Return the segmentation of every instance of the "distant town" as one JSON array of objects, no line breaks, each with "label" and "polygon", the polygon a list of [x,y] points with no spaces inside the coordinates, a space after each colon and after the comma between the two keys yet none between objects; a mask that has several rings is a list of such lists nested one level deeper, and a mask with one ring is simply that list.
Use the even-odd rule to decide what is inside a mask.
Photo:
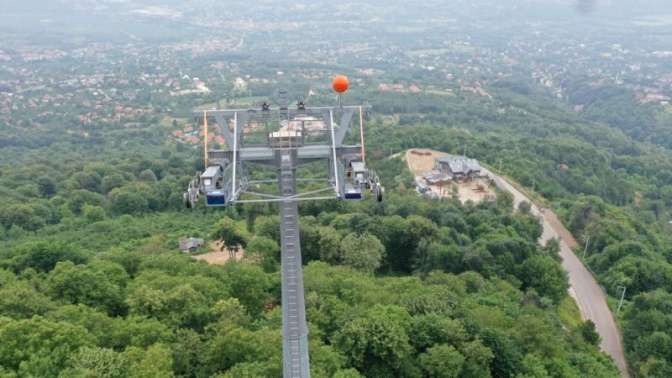
[{"label": "distant town", "polygon": [[[13,126],[41,128],[57,120],[85,137],[87,126],[103,127],[110,125],[133,127],[148,123],[165,123],[179,133],[174,136],[193,144],[191,132],[181,122],[174,126],[171,120],[183,117],[191,107],[205,103],[214,106],[234,102],[249,106],[259,103],[258,96],[291,83],[294,97],[313,98],[329,95],[324,82],[340,65],[347,66],[356,91],[403,94],[411,96],[471,96],[493,101],[498,87],[522,80],[565,102],[577,113],[583,112],[592,98],[586,86],[594,91],[618,89],[629,92],[638,103],[660,107],[672,114],[672,73],[669,66],[672,48],[651,40],[644,44],[633,35],[625,40],[605,34],[597,38],[561,31],[551,38],[534,25],[525,25],[522,35],[512,36],[503,43],[488,41],[497,30],[474,32],[486,26],[476,20],[459,21],[455,20],[428,20],[428,26],[452,32],[415,40],[411,46],[402,38],[396,40],[369,29],[368,19],[357,18],[350,23],[370,32],[348,31],[337,49],[324,49],[318,35],[306,39],[325,18],[317,9],[306,9],[306,13],[315,12],[315,20],[275,22],[263,22],[241,19],[237,21],[209,18],[196,20],[191,11],[156,7],[125,10],[124,17],[134,17],[143,22],[162,23],[181,22],[196,23],[211,31],[226,29],[225,33],[198,35],[183,39],[153,41],[140,38],[123,44],[104,40],[87,44],[64,40],[59,48],[21,43],[5,34],[0,50],[0,122]],[[279,58],[263,68],[253,60],[262,53]],[[259,38],[262,33],[292,30],[292,37],[275,34],[273,38]],[[382,30],[390,25],[381,23]],[[408,30],[409,37],[417,32]],[[641,25],[629,25],[633,30]]]}]

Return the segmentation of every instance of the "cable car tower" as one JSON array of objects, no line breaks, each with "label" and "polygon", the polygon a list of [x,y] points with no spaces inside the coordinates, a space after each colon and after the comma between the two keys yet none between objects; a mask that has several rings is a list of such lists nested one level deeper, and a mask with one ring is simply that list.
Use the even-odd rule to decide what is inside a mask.
[{"label": "cable car tower", "polygon": [[[259,203],[278,202],[280,207],[283,333],[283,377],[288,378],[310,378],[308,346],[308,330],[306,322],[299,228],[298,201],[335,199],[360,201],[367,192],[382,202],[384,190],[376,173],[366,167],[363,128],[363,106],[342,106],[340,96],[349,87],[345,76],[337,76],[331,85],[339,95],[339,105],[332,107],[308,107],[301,101],[292,110],[286,105],[273,107],[265,103],[258,109],[236,109],[200,111],[194,113],[196,120],[203,123],[205,140],[205,171],[193,179],[183,197],[186,207],[193,208],[201,196],[205,197],[205,207],[221,207],[239,203]],[[297,167],[321,161],[325,163],[324,178],[297,178]],[[213,121],[226,142],[227,150],[207,149],[208,130]],[[359,117],[359,143],[348,145],[344,144],[356,112]],[[274,177],[258,178],[264,167],[270,167]],[[263,191],[274,183],[278,186],[274,191]],[[297,184],[309,189],[300,192]],[[255,172],[255,180],[250,177],[250,172]]]}]

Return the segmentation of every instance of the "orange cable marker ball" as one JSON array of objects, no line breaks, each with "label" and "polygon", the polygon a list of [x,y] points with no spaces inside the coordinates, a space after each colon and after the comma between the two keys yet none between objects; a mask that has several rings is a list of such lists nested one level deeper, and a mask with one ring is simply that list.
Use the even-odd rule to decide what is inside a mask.
[{"label": "orange cable marker ball", "polygon": [[349,81],[347,77],[342,75],[339,75],[333,78],[332,84],[333,90],[338,93],[341,94],[347,91],[349,87]]}]

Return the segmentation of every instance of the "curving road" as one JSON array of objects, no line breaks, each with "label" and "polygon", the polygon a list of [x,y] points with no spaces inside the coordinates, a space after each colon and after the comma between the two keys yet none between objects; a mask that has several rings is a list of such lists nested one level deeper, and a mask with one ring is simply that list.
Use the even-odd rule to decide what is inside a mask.
[{"label": "curving road", "polygon": [[[601,337],[601,349],[611,357],[619,369],[623,377],[629,377],[626,361],[620,336],[620,332],[606,301],[606,296],[593,276],[572,251],[566,239],[572,239],[568,230],[558,221],[554,213],[548,210],[542,211],[525,195],[504,179],[483,168],[484,173],[491,178],[499,189],[511,193],[514,199],[514,204],[516,208],[521,202],[526,201],[532,204],[532,214],[542,219],[543,233],[540,239],[540,243],[545,244],[549,239],[557,238],[560,242],[560,255],[562,259],[562,266],[568,272],[570,287],[570,294],[576,301],[584,320],[590,319],[595,323],[597,331]],[[560,235],[567,235],[563,239]]]}]

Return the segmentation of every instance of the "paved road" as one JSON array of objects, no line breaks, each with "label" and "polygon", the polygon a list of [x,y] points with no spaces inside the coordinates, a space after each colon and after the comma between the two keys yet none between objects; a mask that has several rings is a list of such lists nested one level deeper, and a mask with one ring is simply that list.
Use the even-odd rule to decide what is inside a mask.
[{"label": "paved road", "polygon": [[[602,350],[613,358],[623,377],[629,377],[619,330],[616,325],[614,318],[606,302],[606,296],[592,275],[573,252],[566,241],[560,239],[560,253],[563,268],[569,273],[570,293],[577,303],[584,320],[589,319],[595,323],[597,331],[600,335],[602,340],[600,346]],[[568,233],[567,229],[557,229],[564,226],[549,220],[555,214],[546,214],[551,210],[540,211],[537,205],[532,205],[532,213],[543,220],[543,233],[540,239],[540,243],[544,244],[552,238],[558,238],[560,234]],[[485,170],[486,175],[492,178],[498,188],[512,194],[514,198],[514,205],[517,209],[518,204],[524,201],[532,203],[530,199],[514,187],[510,183],[489,171]]]}]

